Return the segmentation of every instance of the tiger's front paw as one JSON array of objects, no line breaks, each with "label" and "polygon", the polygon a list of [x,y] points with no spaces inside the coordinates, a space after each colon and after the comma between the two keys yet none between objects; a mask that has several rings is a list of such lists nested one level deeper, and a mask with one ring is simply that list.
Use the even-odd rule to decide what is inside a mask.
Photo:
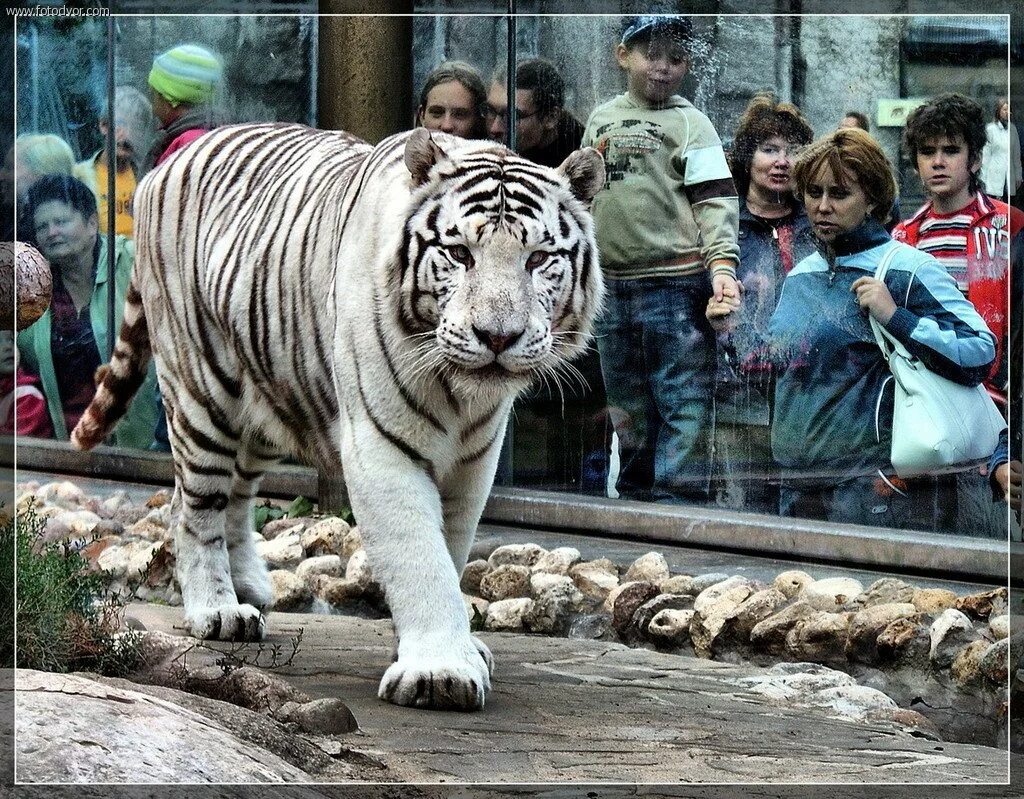
[{"label": "tiger's front paw", "polygon": [[236,565],[238,559],[233,557],[231,564],[231,577],[236,596],[240,604],[249,604],[261,610],[270,606],[274,598],[274,594],[270,579],[269,572],[263,559],[259,558]]},{"label": "tiger's front paw", "polygon": [[481,641],[467,634],[458,638],[439,641],[414,643],[403,638],[398,651],[398,659],[385,672],[378,691],[379,698],[400,705],[421,708],[468,711],[481,710],[484,706],[486,694],[490,689],[490,674],[493,669],[493,661],[488,648]]},{"label": "tiger's front paw", "polygon": [[196,638],[238,641],[258,641],[263,639],[265,632],[265,619],[260,610],[250,604],[224,604],[219,606],[202,608],[186,611],[186,624],[191,635]]}]

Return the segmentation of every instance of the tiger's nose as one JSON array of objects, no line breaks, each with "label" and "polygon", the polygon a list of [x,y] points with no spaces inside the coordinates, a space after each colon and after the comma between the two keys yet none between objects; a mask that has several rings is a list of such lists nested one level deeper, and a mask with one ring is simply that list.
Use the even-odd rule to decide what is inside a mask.
[{"label": "tiger's nose", "polygon": [[483,330],[473,325],[473,331],[478,339],[496,354],[499,354],[513,345],[522,337],[524,330],[504,335]]}]

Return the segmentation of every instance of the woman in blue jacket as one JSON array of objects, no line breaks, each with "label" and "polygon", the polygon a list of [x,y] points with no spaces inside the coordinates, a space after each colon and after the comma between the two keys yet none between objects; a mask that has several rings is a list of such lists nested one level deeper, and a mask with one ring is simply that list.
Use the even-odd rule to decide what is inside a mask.
[{"label": "woman in blue jacket", "polygon": [[[787,275],[777,309],[769,324],[770,347],[777,374],[771,451],[785,474],[779,510],[785,515],[821,516],[833,521],[893,527],[933,527],[931,518],[914,518],[916,510],[934,504],[931,478],[897,479],[890,461],[893,381],[868,323],[869,313],[930,369],[963,385],[977,385],[985,378],[995,357],[995,338],[945,270],[931,255],[891,240],[883,225],[896,191],[891,166],[876,141],[858,129],[840,129],[816,141],[800,157],[793,172],[798,196],[802,197],[818,244],[817,251],[804,259]],[[884,284],[873,277],[883,255],[895,250]]]}]

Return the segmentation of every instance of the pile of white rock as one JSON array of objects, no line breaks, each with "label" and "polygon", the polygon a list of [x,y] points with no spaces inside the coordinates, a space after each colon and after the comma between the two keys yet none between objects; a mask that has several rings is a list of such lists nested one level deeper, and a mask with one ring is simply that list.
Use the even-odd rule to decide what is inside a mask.
[{"label": "pile of white rock", "polygon": [[[816,579],[804,571],[783,571],[769,584],[726,573],[672,574],[662,553],[649,552],[622,569],[608,558],[584,561],[576,548],[563,547],[547,550],[533,543],[501,546],[467,565],[460,581],[470,622],[475,629],[605,639],[711,659],[810,662],[846,668],[850,663],[948,673],[959,687],[997,692],[1018,669],[1021,646],[1010,647],[1006,588],[965,595],[942,589],[916,587],[895,578],[885,578],[866,586],[848,577]],[[45,522],[44,539],[69,542],[91,562],[115,577],[114,588],[136,584],[136,598],[180,605],[169,522],[169,493],[159,490],[143,504],[132,504],[123,492],[102,499],[86,495],[71,482],[20,485],[19,511],[31,506]],[[386,613],[385,598],[370,569],[358,530],[337,517],[276,519],[253,536],[269,567],[275,595],[270,611]]]}]

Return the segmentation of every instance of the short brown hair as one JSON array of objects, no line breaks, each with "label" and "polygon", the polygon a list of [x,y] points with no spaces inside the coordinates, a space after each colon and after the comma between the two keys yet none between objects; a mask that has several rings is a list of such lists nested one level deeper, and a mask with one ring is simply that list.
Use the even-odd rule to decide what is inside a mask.
[{"label": "short brown hair", "polygon": [[876,220],[885,224],[890,214],[896,192],[896,186],[891,164],[876,140],[867,133],[857,128],[847,128],[834,131],[816,140],[802,153],[794,167],[794,178],[798,195],[802,199],[809,184],[826,166],[837,182],[842,186],[846,170],[852,173],[867,197],[875,206],[871,213]]},{"label": "short brown hair", "polygon": [[954,140],[959,137],[963,139],[968,149],[968,162],[970,177],[970,192],[975,192],[980,189],[979,170],[971,168],[981,164],[982,152],[987,140],[985,128],[985,116],[981,105],[973,99],[957,93],[950,93],[941,95],[913,110],[907,120],[904,137],[913,164],[916,171],[918,150],[927,140],[944,137]]},{"label": "short brown hair", "polygon": [[735,134],[729,160],[732,173],[739,197],[744,197],[749,189],[751,164],[756,148],[768,139],[777,136],[795,144],[808,145],[814,138],[812,127],[794,104],[779,101],[771,93],[761,93],[753,97],[740,118]]},{"label": "short brown hair", "polygon": [[429,92],[438,85],[451,82],[457,82],[470,94],[473,105],[474,120],[473,135],[482,138],[485,133],[484,114],[487,92],[483,79],[479,72],[468,63],[460,61],[446,61],[435,68],[427,77],[422,88],[417,109],[417,117],[424,112]]}]

